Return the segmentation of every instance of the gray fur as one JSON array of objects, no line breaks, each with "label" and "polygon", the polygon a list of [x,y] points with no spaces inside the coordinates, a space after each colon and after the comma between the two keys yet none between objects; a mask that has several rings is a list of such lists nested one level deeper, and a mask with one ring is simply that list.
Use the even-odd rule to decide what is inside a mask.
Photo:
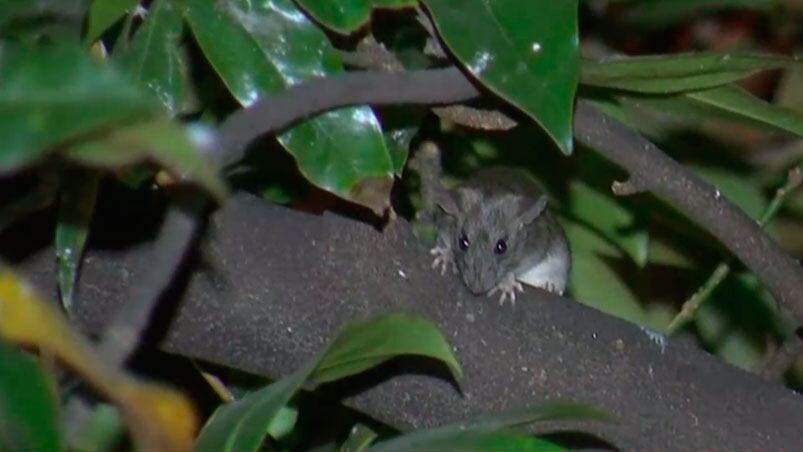
[{"label": "gray fur", "polygon": [[[539,274],[536,285],[562,294],[567,282],[571,257],[565,235],[561,227],[546,209],[546,197],[533,179],[523,171],[510,168],[488,168],[480,171],[465,183],[452,190],[445,190],[436,197],[435,202],[442,209],[438,224],[439,233],[438,246],[451,250],[456,265],[467,287],[475,294],[485,293],[495,288],[512,272],[517,279],[527,274]],[[494,250],[500,238],[506,242],[507,250],[499,255]],[[459,242],[464,233],[470,242],[467,250],[461,250]],[[539,264],[546,264],[549,268],[544,271],[531,271],[539,268]],[[530,278],[519,280],[529,284],[534,284]]]}]

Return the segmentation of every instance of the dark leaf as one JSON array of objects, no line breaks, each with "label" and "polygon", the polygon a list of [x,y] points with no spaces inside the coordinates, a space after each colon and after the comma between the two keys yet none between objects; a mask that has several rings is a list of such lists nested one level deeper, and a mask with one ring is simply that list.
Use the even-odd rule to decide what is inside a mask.
[{"label": "dark leaf", "polygon": [[572,151],[572,122],[574,99],[579,73],[579,45],[576,0],[533,2],[523,2],[512,0],[425,0],[440,35],[445,43],[465,67],[486,86],[537,121],[566,154]]}]

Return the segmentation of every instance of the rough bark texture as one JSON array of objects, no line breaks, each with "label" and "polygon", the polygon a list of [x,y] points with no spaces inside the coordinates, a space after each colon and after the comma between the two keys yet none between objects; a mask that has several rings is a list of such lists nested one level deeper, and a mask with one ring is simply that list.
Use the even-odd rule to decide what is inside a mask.
[{"label": "rough bark texture", "polygon": [[[625,449],[661,450],[793,450],[799,447],[803,422],[803,396],[732,367],[683,340],[669,340],[566,299],[528,288],[513,307],[468,294],[455,276],[442,277],[430,269],[430,255],[411,237],[409,225],[399,220],[381,232],[369,226],[331,214],[311,215],[275,206],[255,198],[240,195],[212,217],[206,241],[184,291],[172,295],[156,314],[161,320],[148,337],[166,350],[276,378],[287,374],[322,348],[339,327],[350,320],[387,312],[412,312],[439,324],[464,367],[465,377],[457,387],[437,365],[401,361],[346,383],[322,389],[342,396],[347,404],[402,429],[438,425],[477,413],[497,411],[559,398],[592,403],[620,418],[617,424],[590,424],[582,426]],[[146,246],[121,249],[90,250],[83,269],[79,317],[95,332],[120,309],[131,285],[138,284],[154,263],[142,262]],[[24,272],[42,287],[54,287],[52,251],[45,250],[20,261]],[[134,230],[142,213],[120,206],[118,222]],[[0,249],[9,250],[15,238],[6,236]],[[95,224],[95,231],[113,230],[114,225]]]}]

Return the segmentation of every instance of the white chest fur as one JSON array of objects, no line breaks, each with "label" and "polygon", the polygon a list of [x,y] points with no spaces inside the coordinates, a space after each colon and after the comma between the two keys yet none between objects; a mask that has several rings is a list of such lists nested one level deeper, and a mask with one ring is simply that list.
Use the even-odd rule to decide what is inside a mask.
[{"label": "white chest fur", "polygon": [[562,295],[566,287],[568,277],[569,265],[569,260],[564,256],[559,253],[550,253],[546,258],[531,268],[515,276],[517,280],[530,286],[543,288],[552,292]]}]

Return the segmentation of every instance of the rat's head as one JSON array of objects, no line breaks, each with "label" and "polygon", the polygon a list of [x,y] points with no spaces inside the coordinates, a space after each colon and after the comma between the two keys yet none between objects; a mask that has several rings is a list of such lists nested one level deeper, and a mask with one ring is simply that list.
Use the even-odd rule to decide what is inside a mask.
[{"label": "rat's head", "polygon": [[452,245],[457,266],[467,287],[475,294],[481,294],[493,289],[511,271],[516,267],[520,260],[527,253],[525,236],[529,232],[525,227],[539,217],[545,208],[547,200],[544,195],[535,199],[513,194],[505,194],[483,198],[479,191],[463,187],[452,197],[451,202],[439,203],[444,211],[457,217],[457,226]]}]

